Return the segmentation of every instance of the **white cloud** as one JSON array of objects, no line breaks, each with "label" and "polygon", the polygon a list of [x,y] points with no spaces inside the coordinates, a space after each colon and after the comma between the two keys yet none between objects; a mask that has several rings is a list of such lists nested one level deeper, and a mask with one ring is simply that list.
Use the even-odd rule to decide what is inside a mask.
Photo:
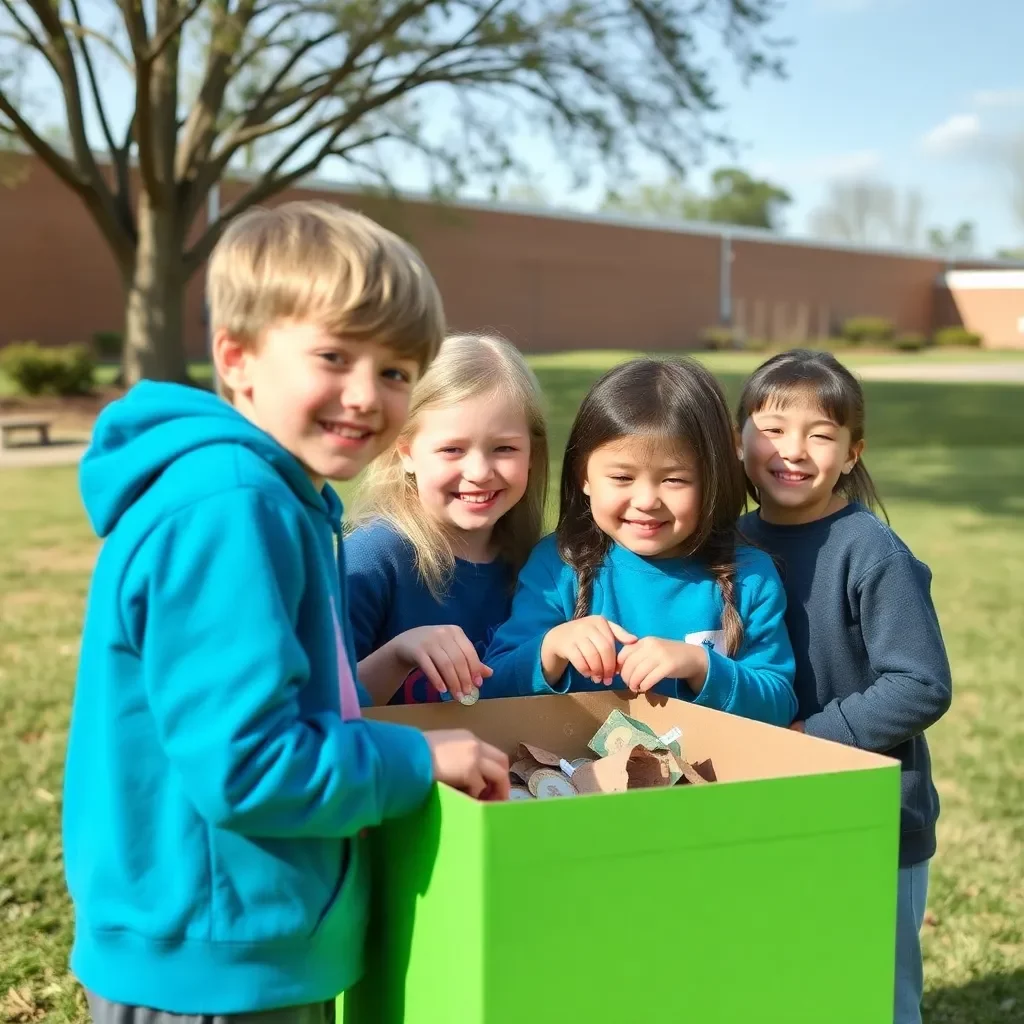
[{"label": "white cloud", "polygon": [[980,139],[982,132],[980,119],[977,114],[954,114],[930,130],[922,137],[921,144],[925,151],[934,155],[950,155],[967,150]]},{"label": "white cloud", "polygon": [[982,108],[1003,107],[1019,107],[1024,106],[1024,89],[1012,89],[978,90],[973,94],[972,99],[974,105]]}]

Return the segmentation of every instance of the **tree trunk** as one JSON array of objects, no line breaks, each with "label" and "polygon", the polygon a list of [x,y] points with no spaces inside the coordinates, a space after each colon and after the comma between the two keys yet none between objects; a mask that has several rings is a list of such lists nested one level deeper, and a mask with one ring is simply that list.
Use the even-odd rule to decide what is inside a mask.
[{"label": "tree trunk", "polygon": [[183,332],[185,288],[186,282],[182,266],[183,241],[180,220],[173,205],[168,208],[154,206],[144,189],[139,196],[137,219],[138,237],[134,264],[127,268],[125,276],[126,307],[123,364],[123,382],[129,387],[143,379],[182,382],[189,382]]}]

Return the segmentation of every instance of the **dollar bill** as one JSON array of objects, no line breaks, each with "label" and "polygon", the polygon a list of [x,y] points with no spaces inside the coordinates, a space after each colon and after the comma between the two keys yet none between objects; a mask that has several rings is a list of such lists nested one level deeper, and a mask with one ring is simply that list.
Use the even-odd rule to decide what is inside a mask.
[{"label": "dollar bill", "polygon": [[682,730],[673,730],[673,738],[661,737],[645,724],[624,714],[620,711],[616,710],[611,713],[591,740],[588,747],[601,757],[607,757],[624,749],[641,746],[651,751],[668,750],[679,759],[683,756],[679,740]]}]

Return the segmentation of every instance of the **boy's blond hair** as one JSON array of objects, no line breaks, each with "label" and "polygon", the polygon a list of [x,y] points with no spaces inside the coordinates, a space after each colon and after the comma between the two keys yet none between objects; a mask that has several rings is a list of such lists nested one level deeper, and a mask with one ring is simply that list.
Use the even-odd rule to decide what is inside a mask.
[{"label": "boy's blond hair", "polygon": [[423,412],[483,396],[511,400],[523,408],[531,443],[528,484],[523,498],[496,523],[492,537],[499,556],[516,575],[541,535],[548,487],[548,441],[541,388],[521,353],[510,342],[493,335],[459,334],[446,338],[436,359],[413,390],[408,417],[394,446],[369,465],[360,485],[351,522],[354,528],[375,520],[384,520],[408,539],[414,548],[418,573],[435,598],[442,600],[456,560],[451,543],[441,524],[423,512],[414,476],[405,472],[398,449],[409,444],[419,428]]},{"label": "boy's blond hair", "polygon": [[422,259],[408,243],[363,215],[324,201],[291,201],[272,208],[254,208],[230,222],[210,257],[206,283],[211,331],[224,330],[240,343],[257,346],[264,331],[280,321],[314,322],[337,337],[381,343],[418,362],[422,371],[436,355],[445,331],[443,307],[437,286]]}]

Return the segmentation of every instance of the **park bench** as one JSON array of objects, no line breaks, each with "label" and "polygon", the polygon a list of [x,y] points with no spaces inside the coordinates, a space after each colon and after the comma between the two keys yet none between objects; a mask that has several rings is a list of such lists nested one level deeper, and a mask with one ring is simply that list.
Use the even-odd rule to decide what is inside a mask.
[{"label": "park bench", "polygon": [[0,417],[0,450],[9,446],[10,435],[18,431],[35,431],[41,445],[50,445],[50,428],[52,424],[52,420],[36,416],[16,416],[14,417]]}]

